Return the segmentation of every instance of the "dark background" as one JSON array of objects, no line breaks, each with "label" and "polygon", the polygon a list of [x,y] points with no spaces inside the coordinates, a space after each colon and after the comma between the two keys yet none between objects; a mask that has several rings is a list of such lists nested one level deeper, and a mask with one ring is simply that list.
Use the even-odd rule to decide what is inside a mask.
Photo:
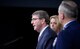
[{"label": "dark background", "polygon": [[[37,32],[33,30],[33,28],[31,24],[31,15],[34,11],[39,10],[43,10],[47,11],[50,16],[53,15],[58,14],[57,11],[58,11],[58,7],[62,0],[0,0],[0,49],[14,49],[18,48],[25,49],[36,49],[35,46],[36,48],[38,33]],[[79,5],[80,3],[80,1],[78,0],[74,0],[79,6],[79,10],[80,9],[80,5]]]}]

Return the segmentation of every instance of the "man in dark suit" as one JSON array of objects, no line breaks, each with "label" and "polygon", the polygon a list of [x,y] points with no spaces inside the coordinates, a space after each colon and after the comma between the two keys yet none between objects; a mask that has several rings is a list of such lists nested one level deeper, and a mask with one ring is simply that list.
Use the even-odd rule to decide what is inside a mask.
[{"label": "man in dark suit", "polygon": [[60,22],[63,26],[63,30],[58,34],[56,45],[56,49],[80,49],[80,24],[77,20],[78,13],[78,9],[76,3],[72,1],[62,1],[62,2],[59,7],[58,11],[59,15],[59,17],[58,17]]},{"label": "man in dark suit", "polygon": [[39,11],[35,11],[32,15],[32,19],[31,23],[33,26],[35,31],[36,30],[38,33],[39,31],[38,42],[36,49],[52,49],[52,41],[53,43],[55,36],[56,38],[56,33],[48,26],[49,22],[49,16],[47,12],[42,10],[37,10]]}]

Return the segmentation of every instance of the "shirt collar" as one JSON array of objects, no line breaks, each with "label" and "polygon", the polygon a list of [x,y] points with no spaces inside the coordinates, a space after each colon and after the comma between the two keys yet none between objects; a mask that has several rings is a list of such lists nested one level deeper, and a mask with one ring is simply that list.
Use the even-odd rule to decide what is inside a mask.
[{"label": "shirt collar", "polygon": [[65,24],[64,23],[63,30],[67,27],[68,24],[76,20],[71,20],[73,21],[70,21]]}]

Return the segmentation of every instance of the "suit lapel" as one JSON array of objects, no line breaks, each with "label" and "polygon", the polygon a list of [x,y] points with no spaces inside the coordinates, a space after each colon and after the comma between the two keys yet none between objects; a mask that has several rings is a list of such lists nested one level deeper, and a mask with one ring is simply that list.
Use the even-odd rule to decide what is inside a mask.
[{"label": "suit lapel", "polygon": [[44,32],[49,28],[47,27],[43,32],[41,36],[42,37],[40,37],[38,42],[40,42],[43,37],[46,33]]}]

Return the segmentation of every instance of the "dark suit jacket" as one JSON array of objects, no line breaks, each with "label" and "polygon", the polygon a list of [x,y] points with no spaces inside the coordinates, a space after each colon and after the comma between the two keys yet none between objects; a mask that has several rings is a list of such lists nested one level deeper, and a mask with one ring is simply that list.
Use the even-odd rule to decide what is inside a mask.
[{"label": "dark suit jacket", "polygon": [[80,24],[76,21],[72,21],[74,22],[69,23],[65,29],[66,30],[61,31],[58,36],[56,45],[56,49],[80,49]]},{"label": "dark suit jacket", "polygon": [[36,49],[52,49],[52,45],[55,37],[56,37],[56,33],[49,27],[47,27],[42,34],[39,41],[38,42]]}]

